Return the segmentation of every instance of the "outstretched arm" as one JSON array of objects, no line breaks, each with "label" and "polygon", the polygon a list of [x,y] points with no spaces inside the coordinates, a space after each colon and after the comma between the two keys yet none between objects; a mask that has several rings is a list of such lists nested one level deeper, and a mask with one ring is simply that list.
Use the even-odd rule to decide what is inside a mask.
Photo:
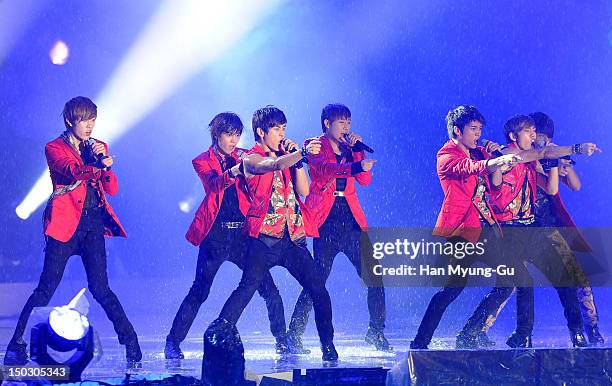
[{"label": "outstretched arm", "polygon": [[273,171],[286,169],[296,164],[306,155],[315,154],[319,154],[321,145],[320,141],[312,141],[305,145],[302,151],[297,151],[297,145],[296,146],[293,142],[287,141],[291,143],[287,147],[288,151],[296,150],[287,154],[275,158],[271,157],[264,157],[258,154],[251,154],[243,159],[243,170],[245,175],[258,175],[267,173]]},{"label": "outstretched arm", "polygon": [[575,154],[582,154],[590,156],[596,152],[601,152],[602,150],[598,148],[596,144],[592,143],[583,143],[570,146],[564,146],[550,145],[540,149],[521,150],[516,148],[505,148],[501,151],[505,154],[516,154],[520,155],[524,162],[529,162],[545,158],[548,159],[555,159]]}]

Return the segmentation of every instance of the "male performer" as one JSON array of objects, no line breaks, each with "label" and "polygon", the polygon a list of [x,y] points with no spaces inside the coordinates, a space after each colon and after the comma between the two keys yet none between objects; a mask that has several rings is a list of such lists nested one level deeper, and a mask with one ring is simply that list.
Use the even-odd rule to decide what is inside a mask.
[{"label": "male performer", "polygon": [[136,365],[142,358],[137,336],[118,299],[108,286],[107,265],[104,236],[127,236],[107,200],[105,194],[115,195],[118,191],[117,178],[110,168],[114,159],[109,155],[106,143],[90,138],[97,118],[97,106],[87,97],[75,97],[66,103],[63,110],[63,117],[66,130],[58,138],[46,144],[45,153],[54,190],[47,204],[44,219],[44,232],[46,239],[44,266],[38,285],[27,301],[20,315],[16,329],[7,349],[5,364],[22,364],[27,362],[26,345],[22,338],[27,322],[33,308],[47,305],[59,284],[70,255],[80,255],[86,272],[89,290],[102,307],[111,321],[121,344],[126,346],[126,358],[129,366]]},{"label": "male performer", "polygon": [[[324,134],[313,139],[321,142],[321,153],[308,157],[311,182],[310,193],[306,199],[305,204],[312,213],[319,236],[314,238],[313,243],[314,258],[323,276],[323,280],[327,281],[336,255],[341,252],[347,256],[359,275],[372,271],[370,266],[362,269],[361,248],[360,244],[362,233],[367,231],[366,219],[357,197],[355,181],[362,185],[368,185],[371,181],[371,169],[375,160],[366,159],[363,150],[358,148],[357,142],[362,140],[361,136],[350,132],[351,124],[351,113],[347,106],[340,104],[329,104],[322,109],[321,123]],[[364,280],[368,286],[368,307],[370,315],[370,321],[365,340],[381,351],[393,351],[384,335],[385,317],[385,293],[381,277],[372,275],[379,280],[375,283]],[[288,341],[291,351],[295,353],[309,353],[303,347],[301,339],[304,332],[312,305],[312,300],[307,291],[302,290],[295,307],[289,328]]]},{"label": "male performer", "polygon": [[[540,256],[550,255],[552,251],[560,257],[563,263],[580,286],[577,291],[580,308],[585,331],[591,345],[595,346],[604,344],[604,340],[598,328],[598,315],[589,281],[572,251],[590,252],[591,248],[588,243],[577,229],[575,224],[566,209],[561,199],[560,194],[550,195],[538,185],[537,189],[535,207],[535,225],[544,228],[544,239],[551,250],[547,252],[538,251]],[[558,167],[559,180],[564,183],[573,191],[578,191],[581,187],[581,182],[568,156],[563,158],[541,160],[544,172],[548,173]],[[545,113],[538,112],[530,114],[535,124],[536,136],[534,147],[538,149],[543,149],[548,146],[553,146],[552,141],[554,133],[554,122]],[[496,315],[490,315],[483,330],[487,331],[495,321],[497,315],[506,304],[507,299],[497,311]],[[553,260],[550,264],[556,264]]]},{"label": "male performer", "polygon": [[[585,252],[592,252],[591,247],[577,229],[575,224],[563,203],[559,193],[555,195],[548,195],[539,188],[536,204],[536,217],[540,218],[538,226],[551,228],[546,236],[553,244],[553,248],[562,252],[563,261],[578,281],[579,285],[577,292],[585,332],[591,345],[595,346],[604,345],[604,339],[599,330],[598,325],[599,318],[590,283],[572,251]],[[554,134],[554,121],[544,113],[537,112],[529,115],[534,121],[536,129],[536,142],[538,149],[553,145],[552,141]],[[558,158],[559,176],[561,181],[573,191],[578,191],[581,187],[581,182],[569,157]],[[555,166],[553,159],[549,166]],[[563,235],[569,236],[564,239]]]},{"label": "male performer", "polygon": [[320,141],[311,141],[300,150],[294,142],[285,138],[286,118],[281,110],[273,106],[267,106],[256,111],[253,116],[252,123],[256,143],[241,163],[241,171],[246,178],[251,199],[251,204],[247,213],[245,227],[249,237],[247,257],[240,284],[225,303],[218,320],[212,323],[225,323],[231,326],[235,324],[269,269],[278,265],[284,266],[312,296],[315,310],[315,318],[319,334],[324,361],[335,361],[338,357],[333,341],[332,311],[330,298],[322,278],[310,253],[306,247],[306,235],[312,233],[310,221],[307,211],[300,202],[298,195],[307,196],[309,192],[308,181],[301,161],[305,156],[318,154],[321,146]]},{"label": "male performer", "polygon": [[[487,253],[481,257],[472,254],[460,260],[455,260],[449,255],[451,263],[469,267],[479,259],[490,266],[504,263],[497,255],[499,241],[496,233],[497,223],[487,199],[491,184],[496,185],[501,183],[501,174],[500,167],[518,162],[521,158],[514,154],[502,156],[494,159],[489,158],[489,154],[499,149],[499,145],[489,142],[486,148],[477,146],[477,141],[481,135],[485,120],[482,114],[473,106],[461,105],[448,112],[446,119],[449,141],[437,152],[437,171],[444,194],[444,199],[433,234],[444,237],[450,242],[455,243],[476,242],[488,240]],[[413,349],[427,349],[429,344],[445,310],[459,295],[467,283],[468,277],[450,275],[444,287],[433,296],[424,315],[415,337],[409,346]],[[521,265],[516,265],[517,277],[528,281],[529,275]],[[472,347],[474,343],[458,340],[458,346]],[[525,320],[519,315],[517,323],[522,324]]]},{"label": "male performer", "polygon": [[[589,155],[598,150],[595,144],[587,143],[570,146],[550,146],[538,151],[532,151],[532,145],[536,137],[535,125],[531,116],[517,115],[508,120],[503,128],[508,146],[503,152],[510,153],[522,152],[521,154],[534,153],[538,154],[534,161],[515,165],[503,173],[503,181],[493,189],[492,206],[497,218],[504,228],[504,255],[513,255],[520,260],[530,261],[535,265],[550,279],[556,289],[564,309],[573,346],[583,347],[587,345],[582,332],[583,327],[575,287],[570,282],[572,278],[564,265],[558,263],[559,257],[557,253],[543,237],[543,232],[539,232],[534,228],[536,195],[538,183],[550,196],[558,193],[558,167],[551,168],[546,177],[537,158],[558,158],[565,155],[585,153]],[[465,341],[474,340],[476,335],[482,331],[488,317],[494,314],[500,305],[511,295],[513,288],[505,287],[495,287],[481,302],[456,339]],[[507,341],[507,345],[514,348],[527,348],[532,346],[531,337],[533,326],[533,286],[519,286],[517,288],[517,309],[525,310],[527,323],[517,329]]]},{"label": "male performer", "polygon": [[[166,339],[165,354],[166,359],[181,359],[185,358],[179,346],[186,336],[195,318],[200,307],[207,298],[216,273],[224,261],[229,261],[244,269],[246,238],[242,231],[246,213],[249,207],[248,194],[245,184],[238,184],[236,177],[239,173],[240,156],[245,155],[245,151],[237,147],[243,128],[242,120],[233,112],[224,112],[215,116],[209,124],[212,144],[207,151],[197,156],[192,162],[195,170],[203,184],[206,194],[186,235],[187,240],[199,248],[195,280],[176,315],[171,329]],[[279,354],[286,351],[284,310],[281,297],[270,273],[266,272],[258,289],[261,296],[265,299],[272,333],[276,339],[276,349]]]}]

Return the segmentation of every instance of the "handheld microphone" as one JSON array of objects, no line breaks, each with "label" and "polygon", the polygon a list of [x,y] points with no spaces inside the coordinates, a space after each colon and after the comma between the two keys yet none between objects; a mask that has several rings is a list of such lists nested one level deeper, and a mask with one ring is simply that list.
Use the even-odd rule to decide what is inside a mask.
[{"label": "handheld microphone", "polygon": [[[285,138],[281,139],[280,143],[283,147],[284,148],[286,149],[287,139],[288,138]],[[298,148],[294,148],[296,149],[288,150],[290,153],[294,153],[294,152],[298,151]]]},{"label": "handheld microphone", "polygon": [[[493,156],[498,157],[503,156],[503,154],[499,149],[492,152],[492,154]],[[482,143],[485,148],[491,141],[487,139],[482,139]]]},{"label": "handheld microphone", "polygon": [[[104,153],[100,153],[98,154],[94,154],[96,158],[96,163],[102,165],[101,162],[103,159],[108,157],[109,156],[102,154]],[[98,142],[92,138],[90,138],[86,141],[88,146],[89,146],[93,154],[93,146]],[[107,171],[111,170],[111,167],[103,167],[102,169],[106,170]]]},{"label": "handheld microphone", "polygon": [[[304,163],[308,164],[309,162],[309,161],[307,157],[304,157],[294,165],[301,165]],[[287,140],[286,138],[283,138],[280,142],[282,146],[286,148],[286,144]],[[300,149],[296,147],[295,149],[289,150],[290,153],[294,153],[298,151]]]},{"label": "handheld microphone", "polygon": [[[357,152],[361,151],[365,151],[373,154],[374,150],[373,149],[362,142],[363,141],[358,140],[351,148],[352,150]],[[344,133],[344,137],[347,142],[349,141],[349,135]]]}]

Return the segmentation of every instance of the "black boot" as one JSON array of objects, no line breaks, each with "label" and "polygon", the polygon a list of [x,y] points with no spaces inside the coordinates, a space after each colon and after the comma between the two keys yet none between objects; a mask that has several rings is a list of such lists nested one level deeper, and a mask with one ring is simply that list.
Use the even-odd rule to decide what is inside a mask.
[{"label": "black boot", "polygon": [[456,338],[456,343],[455,348],[458,349],[477,349],[478,345],[475,337],[467,334],[464,334],[462,331]]},{"label": "black boot", "polygon": [[185,359],[184,355],[180,347],[180,342],[167,336],[166,340],[164,352],[165,356],[165,359],[171,360],[178,359]]},{"label": "black boot", "polygon": [[286,340],[287,338],[287,344],[289,353],[294,354],[310,354],[311,350],[304,348],[301,336],[290,331],[287,335]]},{"label": "black boot", "polygon": [[9,366],[19,366],[27,364],[28,360],[27,348],[27,344],[22,340],[20,341],[12,341],[8,344],[6,352],[4,359],[4,365]]},{"label": "black boot", "polygon": [[414,350],[419,349],[424,349],[424,350],[428,349],[428,345],[427,344],[423,344],[419,342],[416,339],[410,342],[410,349]]},{"label": "black boot", "polygon": [[585,326],[585,331],[588,338],[588,340],[591,346],[603,346],[604,344],[604,339],[599,330],[597,325],[593,325],[595,326]]},{"label": "black boot", "polygon": [[589,347],[589,345],[586,339],[581,331],[570,331],[570,336],[573,348],[574,347]]},{"label": "black boot", "polygon": [[476,337],[477,345],[481,348],[490,348],[494,347],[496,343],[488,337],[487,333],[483,331],[480,331]]},{"label": "black boot", "polygon": [[369,327],[365,336],[365,342],[372,345],[379,351],[392,352],[394,348],[390,345],[383,332],[382,329],[376,329]]},{"label": "black boot", "polygon": [[506,342],[507,345],[512,348],[532,348],[532,341],[531,336],[527,335],[527,336],[514,332],[508,339]]},{"label": "black boot", "polygon": [[338,354],[333,343],[329,343],[321,346],[322,356],[322,360],[325,362],[334,362],[338,360]]},{"label": "black boot", "polygon": [[275,350],[277,354],[285,355],[291,353],[287,342],[287,337],[283,335],[284,336],[280,336],[276,337]]},{"label": "black boot", "polygon": [[127,368],[137,368],[141,367],[142,353],[139,344],[137,336],[135,334],[125,343],[126,353]]}]

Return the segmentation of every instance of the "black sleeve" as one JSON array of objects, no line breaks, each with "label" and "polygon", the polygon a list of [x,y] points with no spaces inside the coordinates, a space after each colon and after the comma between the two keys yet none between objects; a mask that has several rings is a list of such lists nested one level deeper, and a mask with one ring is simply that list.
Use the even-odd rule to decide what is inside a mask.
[{"label": "black sleeve", "polygon": [[353,162],[351,165],[351,175],[353,176],[360,173],[364,172],[361,162]]}]

